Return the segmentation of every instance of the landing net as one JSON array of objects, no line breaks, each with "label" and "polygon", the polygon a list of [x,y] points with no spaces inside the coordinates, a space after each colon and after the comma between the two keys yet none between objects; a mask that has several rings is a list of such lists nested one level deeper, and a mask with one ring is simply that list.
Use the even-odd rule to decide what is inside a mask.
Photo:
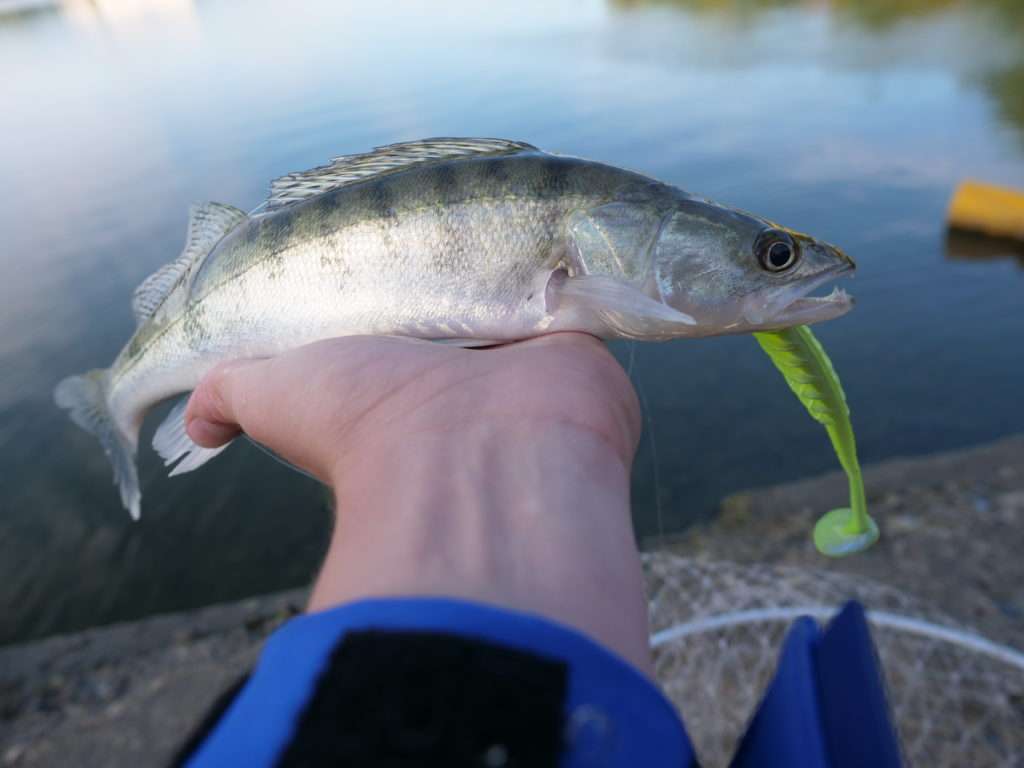
[{"label": "landing net", "polygon": [[1024,766],[1024,653],[994,642],[899,590],[862,577],[813,569],[700,561],[661,553],[644,554],[650,602],[656,669],[659,680],[684,717],[703,766],[726,766],[774,671],[784,634],[794,619],[805,614],[825,623],[841,603],[854,598],[864,604],[884,671],[889,703],[907,763],[916,766]]}]

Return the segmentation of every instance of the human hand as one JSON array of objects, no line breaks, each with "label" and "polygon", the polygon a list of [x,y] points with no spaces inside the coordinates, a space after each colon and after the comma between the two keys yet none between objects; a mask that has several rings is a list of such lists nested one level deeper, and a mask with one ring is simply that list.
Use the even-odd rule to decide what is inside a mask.
[{"label": "human hand", "polygon": [[320,342],[268,359],[235,361],[216,368],[198,385],[185,418],[191,438],[207,448],[223,444],[242,431],[334,488],[338,519],[329,551],[311,598],[312,611],[362,597],[404,595],[451,595],[538,613],[583,630],[649,673],[650,669],[645,598],[629,513],[629,473],[640,431],[639,405],[628,377],[600,341],[568,332],[487,350],[468,350],[394,337],[347,337]]}]

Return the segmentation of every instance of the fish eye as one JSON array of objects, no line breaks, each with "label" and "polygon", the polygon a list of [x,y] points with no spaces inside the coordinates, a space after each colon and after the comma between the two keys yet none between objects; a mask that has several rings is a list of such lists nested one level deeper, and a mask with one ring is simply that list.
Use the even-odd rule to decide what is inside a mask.
[{"label": "fish eye", "polygon": [[796,264],[799,256],[797,248],[791,237],[786,233],[773,230],[763,232],[755,244],[755,251],[762,267],[769,272],[778,273],[788,270]]}]

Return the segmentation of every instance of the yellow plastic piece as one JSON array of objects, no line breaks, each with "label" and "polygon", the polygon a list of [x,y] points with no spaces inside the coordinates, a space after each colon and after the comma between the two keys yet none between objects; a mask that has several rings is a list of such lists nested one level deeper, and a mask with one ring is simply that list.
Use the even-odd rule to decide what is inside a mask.
[{"label": "yellow plastic piece", "polygon": [[1024,241],[1024,191],[966,180],[959,185],[950,204],[948,218],[951,227],[981,232],[987,235],[1018,239]]}]

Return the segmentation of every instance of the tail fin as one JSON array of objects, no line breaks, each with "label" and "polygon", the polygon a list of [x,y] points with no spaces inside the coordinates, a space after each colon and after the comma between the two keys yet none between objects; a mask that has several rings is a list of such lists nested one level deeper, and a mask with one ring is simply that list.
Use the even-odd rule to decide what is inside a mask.
[{"label": "tail fin", "polygon": [[141,498],[135,460],[135,446],[129,438],[120,432],[111,415],[107,399],[109,372],[104,369],[97,369],[81,375],[66,378],[57,385],[54,394],[56,405],[69,411],[70,418],[80,427],[98,438],[113,467],[115,484],[119,486],[122,503],[129,511],[133,519],[139,519]]}]

